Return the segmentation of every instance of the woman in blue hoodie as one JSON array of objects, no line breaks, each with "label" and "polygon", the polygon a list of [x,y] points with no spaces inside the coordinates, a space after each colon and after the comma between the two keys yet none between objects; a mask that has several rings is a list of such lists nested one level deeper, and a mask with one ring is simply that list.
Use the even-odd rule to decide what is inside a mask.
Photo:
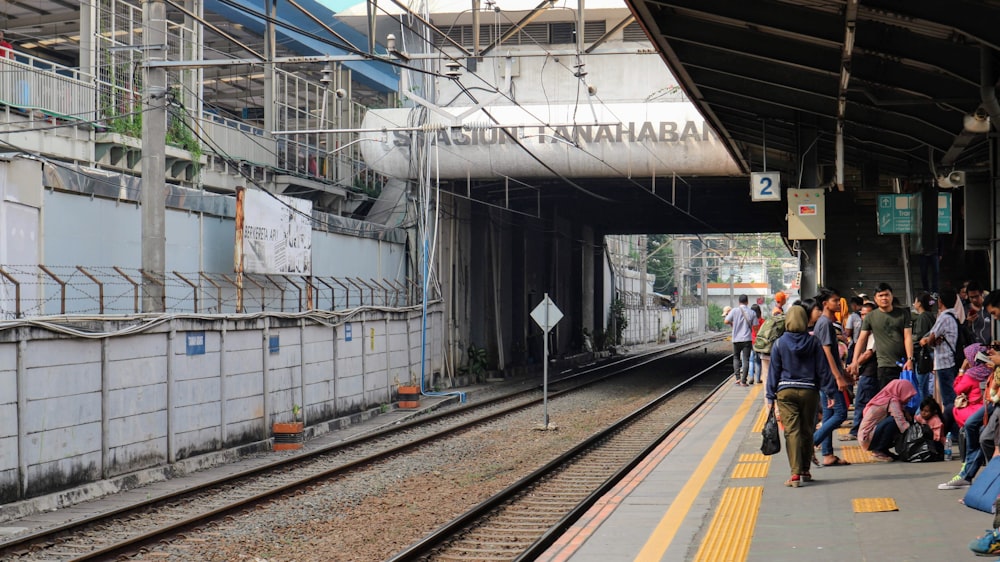
[{"label": "woman in blue hoodie", "polygon": [[812,436],[815,428],[816,411],[819,403],[819,390],[823,389],[831,397],[837,390],[837,385],[818,340],[808,333],[808,319],[806,311],[802,306],[791,306],[786,315],[785,332],[773,345],[771,355],[771,366],[767,377],[766,394],[769,407],[777,406],[778,414],[784,426],[786,448],[792,476],[785,482],[786,486],[799,487],[801,483],[813,480],[809,471],[814,447]]}]

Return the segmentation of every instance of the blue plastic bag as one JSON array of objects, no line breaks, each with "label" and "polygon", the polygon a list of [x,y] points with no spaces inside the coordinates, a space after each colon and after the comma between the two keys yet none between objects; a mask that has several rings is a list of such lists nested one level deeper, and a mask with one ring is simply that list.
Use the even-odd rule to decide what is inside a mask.
[{"label": "blue plastic bag", "polygon": [[900,379],[905,380],[911,383],[917,393],[912,397],[909,400],[904,406],[911,412],[916,412],[920,404],[919,387],[914,373],[910,370],[904,370],[901,371]]}]

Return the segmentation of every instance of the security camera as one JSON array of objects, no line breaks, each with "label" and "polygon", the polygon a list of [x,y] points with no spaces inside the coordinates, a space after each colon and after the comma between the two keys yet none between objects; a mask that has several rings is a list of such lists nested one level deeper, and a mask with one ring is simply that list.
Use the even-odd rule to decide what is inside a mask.
[{"label": "security camera", "polygon": [[396,37],[392,34],[388,34],[386,38],[386,46],[387,50],[391,52],[395,50],[396,44]]},{"label": "security camera", "polygon": [[342,88],[339,88],[335,90],[335,94],[338,99],[342,99],[346,98],[347,94],[346,90]]},{"label": "security camera", "polygon": [[940,188],[947,189],[962,187],[966,184],[966,175],[964,171],[956,171],[951,172],[946,175],[939,176],[937,179],[937,183]]}]

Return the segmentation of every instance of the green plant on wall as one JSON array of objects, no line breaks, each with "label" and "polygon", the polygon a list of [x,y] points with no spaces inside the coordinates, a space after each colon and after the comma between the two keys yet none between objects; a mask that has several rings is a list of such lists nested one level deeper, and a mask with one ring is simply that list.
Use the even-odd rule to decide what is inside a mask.
[{"label": "green plant on wall", "polygon": [[474,344],[470,344],[467,350],[468,362],[468,370],[471,375],[478,377],[486,372],[488,365],[488,356],[486,348],[479,348]]},{"label": "green plant on wall", "polygon": [[177,109],[172,109],[169,114],[166,138],[166,143],[172,146],[186,150],[192,155],[192,159],[197,164],[202,154],[202,148],[187,122],[188,116],[183,110]]},{"label": "green plant on wall", "polygon": [[112,118],[106,121],[109,130],[114,133],[137,138],[141,138],[142,132],[142,114],[133,114],[131,115],[124,115]]},{"label": "green plant on wall", "polygon": [[625,303],[619,298],[615,298],[610,306],[609,323],[607,333],[614,336],[610,338],[610,345],[618,345],[622,343],[622,338],[624,331],[628,325],[628,321],[625,312]]},{"label": "green plant on wall", "polygon": [[715,331],[719,331],[723,329],[724,325],[722,311],[721,307],[713,303],[709,303],[709,329]]}]

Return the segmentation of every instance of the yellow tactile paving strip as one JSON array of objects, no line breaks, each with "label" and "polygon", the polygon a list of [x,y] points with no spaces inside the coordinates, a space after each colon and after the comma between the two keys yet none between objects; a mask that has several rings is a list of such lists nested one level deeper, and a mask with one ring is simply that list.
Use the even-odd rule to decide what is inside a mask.
[{"label": "yellow tactile paving strip", "polygon": [[767,407],[762,407],[753,426],[751,430],[754,433],[759,433],[762,431],[767,418]]},{"label": "yellow tactile paving strip", "polygon": [[862,449],[860,445],[846,445],[842,447],[840,456],[845,460],[853,464],[861,464],[874,462],[869,452]]},{"label": "yellow tactile paving strip", "polygon": [[741,454],[738,461],[742,463],[747,462],[760,462],[769,461],[771,457],[764,455],[760,453],[748,453],[744,454]]},{"label": "yellow tactile paving strip", "polygon": [[767,476],[769,470],[770,462],[766,461],[763,462],[739,462],[734,468],[731,478],[735,479],[754,478],[763,478]]},{"label": "yellow tactile paving strip", "polygon": [[754,532],[763,492],[763,486],[751,486],[749,487],[732,487],[725,490],[705,537],[694,559],[697,562],[715,562],[720,561],[737,562],[746,561]]},{"label": "yellow tactile paving strip", "polygon": [[897,504],[893,498],[856,498],[852,500],[853,509],[855,513],[869,513],[880,512],[899,511]]}]

